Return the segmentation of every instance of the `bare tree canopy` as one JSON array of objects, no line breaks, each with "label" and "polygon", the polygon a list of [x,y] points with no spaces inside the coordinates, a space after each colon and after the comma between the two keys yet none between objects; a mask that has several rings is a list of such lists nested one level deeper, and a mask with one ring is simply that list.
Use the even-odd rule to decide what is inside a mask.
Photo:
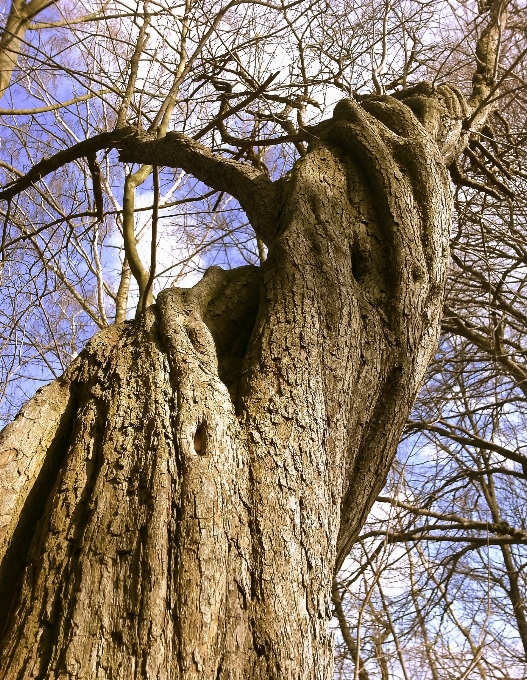
[{"label": "bare tree canopy", "polygon": [[[0,251],[4,289],[1,316],[4,422],[8,422],[39,383],[46,383],[0,434],[0,678],[326,679],[333,675],[332,613],[340,627],[336,672],[368,677],[495,678],[500,654],[525,670],[527,628],[520,546],[527,544],[527,527],[503,494],[520,492],[527,461],[521,440],[526,371],[523,355],[523,239],[525,10],[513,2],[363,4],[315,1],[148,2],[76,4],[11,2],[0,41],[2,228]],[[507,599],[502,619],[476,615],[468,628],[451,588],[470,567],[487,567],[487,601],[501,588]],[[462,663],[433,652],[432,636],[463,647]],[[399,619],[386,586],[395,562],[400,562]],[[522,651],[497,630],[502,620],[516,631]],[[421,642],[409,660],[404,641],[413,637]],[[433,624],[438,611],[456,631]],[[494,636],[491,653],[484,655],[484,636]]]}]

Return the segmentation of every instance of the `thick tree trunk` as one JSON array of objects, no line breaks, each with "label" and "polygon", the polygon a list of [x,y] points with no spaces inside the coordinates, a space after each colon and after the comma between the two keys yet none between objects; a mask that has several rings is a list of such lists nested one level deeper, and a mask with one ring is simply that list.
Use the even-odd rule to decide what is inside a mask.
[{"label": "thick tree trunk", "polygon": [[[450,203],[447,175],[437,144],[406,105],[387,97],[369,99],[363,108],[348,100],[338,104],[333,119],[318,127],[319,139],[285,179],[277,206],[262,205],[262,213],[279,215],[269,240],[269,257],[262,266],[225,272],[213,267],[193,290],[166,290],[140,320],[112,327],[95,337],[62,381],[62,392],[47,430],[27,441],[22,420],[3,433],[3,455],[10,466],[36,449],[48,452],[37,465],[50,471],[35,503],[27,491],[5,513],[4,563],[16,563],[19,581],[1,571],[0,599],[12,602],[1,644],[0,678],[139,678],[220,680],[308,679],[327,680],[332,677],[332,642],[327,628],[333,575],[347,553],[385,479],[412,402],[437,341],[448,255]],[[33,517],[22,538],[13,529],[25,512]],[[252,195],[249,215],[258,201]]]}]

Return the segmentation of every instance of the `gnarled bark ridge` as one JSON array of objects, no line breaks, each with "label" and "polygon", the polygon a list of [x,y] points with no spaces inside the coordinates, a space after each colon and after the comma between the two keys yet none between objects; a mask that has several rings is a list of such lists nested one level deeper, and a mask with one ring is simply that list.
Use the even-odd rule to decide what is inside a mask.
[{"label": "gnarled bark ridge", "polygon": [[[24,439],[23,424],[4,431],[2,443],[8,465],[39,449],[39,467],[50,470],[24,541],[12,529],[31,503],[28,487],[5,514],[4,560],[17,555],[21,578],[17,581],[1,572],[0,597],[11,600],[1,644],[0,679],[31,678],[159,678],[203,680],[331,679],[332,645],[328,629],[332,577],[348,551],[386,477],[414,397],[437,342],[447,264],[450,215],[449,184],[441,147],[452,135],[405,104],[390,97],[370,97],[360,105],[350,99],[338,103],[333,118],[317,127],[317,139],[284,180],[273,184],[229,161],[225,176],[213,171],[218,158],[201,153],[198,143],[169,134],[161,147],[154,141],[134,141],[123,147],[123,158],[162,165],[172,149],[185,169],[236,194],[270,247],[265,265],[226,272],[213,267],[193,290],[166,290],[139,320],[115,326],[95,337],[64,377],[53,423],[38,438]],[[429,104],[454,111],[446,93],[433,89]]]}]

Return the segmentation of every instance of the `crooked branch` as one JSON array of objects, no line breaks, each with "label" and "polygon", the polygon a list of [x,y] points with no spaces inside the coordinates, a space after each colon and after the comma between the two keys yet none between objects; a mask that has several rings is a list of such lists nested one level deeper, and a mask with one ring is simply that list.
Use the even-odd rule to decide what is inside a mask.
[{"label": "crooked branch", "polygon": [[265,173],[241,162],[228,159],[213,153],[206,147],[196,141],[176,132],[170,132],[161,140],[142,137],[128,138],[123,144],[120,159],[125,162],[135,162],[161,166],[181,168],[211,188],[231,195],[239,201],[254,228],[265,243],[269,245],[275,235],[276,223],[281,203],[281,181],[272,182]]},{"label": "crooked branch", "polygon": [[269,245],[275,234],[277,217],[280,207],[281,181],[273,182],[262,172],[246,164],[214,154],[206,147],[182,134],[172,132],[162,139],[153,139],[140,134],[135,127],[125,127],[85,140],[38,163],[26,174],[6,186],[0,193],[0,199],[8,201],[52,172],[69,163],[83,157],[92,158],[97,151],[104,149],[120,148],[122,161],[183,169],[214,190],[226,192],[238,200],[261,239]]}]

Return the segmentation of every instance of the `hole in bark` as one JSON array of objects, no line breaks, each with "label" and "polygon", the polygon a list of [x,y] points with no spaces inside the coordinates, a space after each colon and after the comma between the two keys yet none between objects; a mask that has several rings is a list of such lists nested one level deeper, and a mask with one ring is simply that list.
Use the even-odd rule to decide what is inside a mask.
[{"label": "hole in bark", "polygon": [[118,646],[122,646],[124,641],[123,639],[123,635],[121,631],[112,631],[111,634],[112,641]]},{"label": "hole in bark", "polygon": [[425,272],[423,268],[420,264],[416,263],[415,262],[412,268],[412,277],[414,281],[421,281],[425,279]]},{"label": "hole in bark", "polygon": [[203,424],[204,423],[200,423],[197,428],[194,437],[194,446],[195,452],[203,456],[205,452],[205,430]]},{"label": "hole in bark", "polygon": [[352,272],[353,276],[356,281],[360,281],[364,278],[367,273],[367,260],[362,253],[359,246],[356,241],[351,248]]}]

